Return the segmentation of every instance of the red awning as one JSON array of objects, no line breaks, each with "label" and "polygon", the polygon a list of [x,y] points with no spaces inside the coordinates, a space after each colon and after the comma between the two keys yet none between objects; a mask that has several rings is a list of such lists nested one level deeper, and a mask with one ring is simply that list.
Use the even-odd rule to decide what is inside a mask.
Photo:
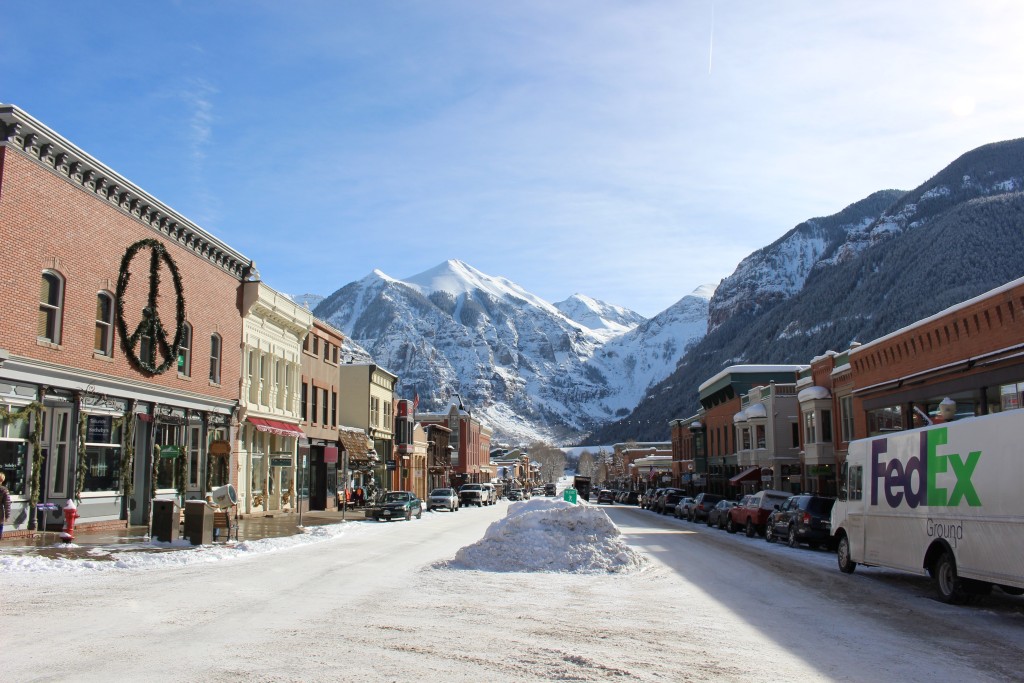
[{"label": "red awning", "polygon": [[305,436],[297,425],[282,422],[275,420],[251,417],[246,418],[257,430],[282,436],[299,437]]},{"label": "red awning", "polygon": [[758,476],[760,469],[759,467],[751,467],[746,469],[739,474],[729,479],[730,485],[737,485],[743,481],[754,479]]}]

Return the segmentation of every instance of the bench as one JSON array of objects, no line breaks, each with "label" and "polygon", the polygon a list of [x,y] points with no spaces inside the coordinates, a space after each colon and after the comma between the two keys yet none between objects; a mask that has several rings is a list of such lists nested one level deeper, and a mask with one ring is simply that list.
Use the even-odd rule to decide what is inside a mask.
[{"label": "bench", "polygon": [[232,529],[234,530],[235,540],[238,541],[238,527],[237,520],[232,521],[229,511],[214,511],[214,527],[215,537],[218,536],[218,530],[223,529],[227,530],[225,541],[231,540]]}]

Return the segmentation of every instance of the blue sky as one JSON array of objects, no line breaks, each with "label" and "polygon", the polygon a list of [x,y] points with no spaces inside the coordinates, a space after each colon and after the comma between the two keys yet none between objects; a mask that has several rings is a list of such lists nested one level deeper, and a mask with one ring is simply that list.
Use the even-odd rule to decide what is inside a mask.
[{"label": "blue sky", "polygon": [[829,215],[881,188],[914,189],[962,153],[983,144],[1022,136],[1024,119],[1024,2],[848,2],[703,0],[424,1],[160,2],[34,2],[4,2],[0,39],[0,102],[17,105],[255,261],[266,283],[285,293],[328,293],[377,269],[403,279],[455,257],[490,275],[505,276],[552,303],[579,292],[653,316],[702,284],[728,276],[741,259],[810,217]]}]

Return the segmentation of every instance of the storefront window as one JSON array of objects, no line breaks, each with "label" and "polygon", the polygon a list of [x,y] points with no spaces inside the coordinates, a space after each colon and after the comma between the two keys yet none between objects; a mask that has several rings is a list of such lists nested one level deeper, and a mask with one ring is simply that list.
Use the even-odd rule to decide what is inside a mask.
[{"label": "storefront window", "polygon": [[902,410],[900,406],[894,406],[870,411],[867,413],[869,435],[872,436],[882,433],[903,430],[903,421]]},{"label": "storefront window", "polygon": [[113,424],[114,418],[110,416],[91,415],[87,417],[86,450],[86,474],[82,491],[114,491],[120,489],[121,444],[120,427]]},{"label": "storefront window", "polygon": [[0,439],[0,469],[6,477],[5,485],[12,495],[26,495],[25,476],[27,466],[27,460],[28,446],[27,441],[19,440]]},{"label": "storefront window", "polygon": [[1024,383],[1013,383],[1000,386],[1001,411],[1011,410],[1022,408],[1022,394],[1024,394]]},{"label": "storefront window", "polygon": [[[157,490],[176,489],[175,477],[176,463],[177,458],[165,457],[160,457],[160,450],[162,446],[182,446],[181,432],[182,427],[174,424],[160,424],[157,428],[157,450],[155,454],[155,465],[157,469]],[[183,453],[177,457],[186,457]]]}]

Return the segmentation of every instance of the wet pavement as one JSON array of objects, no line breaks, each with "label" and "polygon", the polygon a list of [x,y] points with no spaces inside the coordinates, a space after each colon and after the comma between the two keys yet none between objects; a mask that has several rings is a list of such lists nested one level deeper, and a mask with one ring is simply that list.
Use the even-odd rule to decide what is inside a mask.
[{"label": "wet pavement", "polygon": [[[114,552],[172,552],[194,548],[179,530],[178,540],[168,543],[152,541],[147,526],[129,526],[131,527],[96,530],[81,529],[76,531],[74,540],[70,543],[63,542],[60,531],[43,531],[27,537],[6,537],[0,541],[0,555],[27,555],[47,557],[54,559],[106,559]],[[214,545],[224,545],[241,541],[290,536],[301,533],[302,528],[336,523],[362,523],[366,521],[362,509],[342,511],[322,511],[304,512],[300,522],[299,515],[290,513],[271,516],[248,516],[237,520],[237,541],[233,530],[229,541],[226,529],[220,529],[218,539]]]}]

